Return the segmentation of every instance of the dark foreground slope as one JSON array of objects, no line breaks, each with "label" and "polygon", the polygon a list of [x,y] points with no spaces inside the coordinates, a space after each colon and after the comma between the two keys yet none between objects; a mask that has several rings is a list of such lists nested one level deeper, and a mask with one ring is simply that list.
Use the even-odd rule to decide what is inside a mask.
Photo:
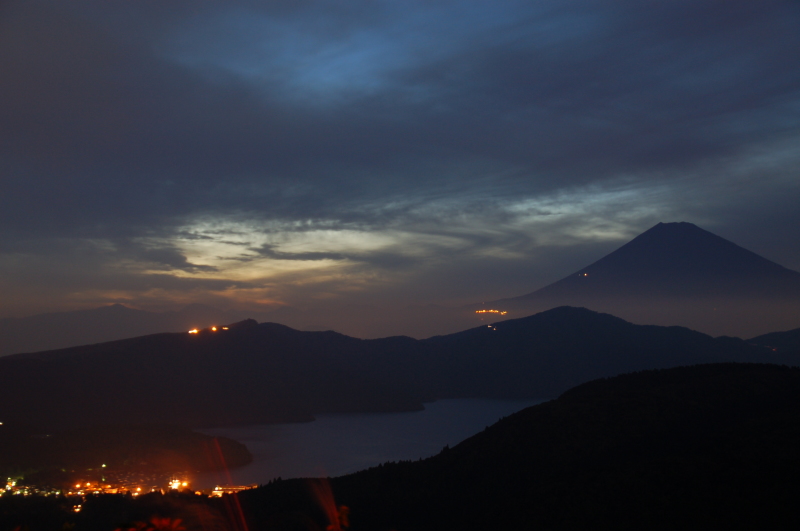
[{"label": "dark foreground slope", "polygon": [[245,321],[219,331],[204,330],[197,334],[161,334],[83,347],[0,358],[0,387],[5,391],[0,406],[0,420],[31,423],[42,427],[65,428],[98,423],[168,423],[194,427],[310,420],[316,413],[420,410],[423,402],[439,398],[549,398],[586,380],[639,370],[724,361],[795,362],[795,356],[752,345],[736,338],[715,338],[683,328],[634,325],[615,317],[579,308],[565,307],[518,319],[425,340],[397,337],[366,341],[331,332],[300,332],[281,325]]},{"label": "dark foreground slope", "polygon": [[[795,506],[800,490],[800,370],[778,366],[746,364],[717,364],[631,374],[584,384],[564,393],[559,399],[523,410],[435,457],[419,462],[392,463],[329,481],[336,503],[349,506],[352,530],[575,529],[690,529],[789,529],[800,524]],[[303,480],[277,482],[239,496],[253,528],[265,528],[268,521],[292,520],[288,515],[316,514],[321,529],[326,523]]]},{"label": "dark foreground slope", "polygon": [[71,502],[56,499],[20,500],[16,497],[0,496],[0,527],[11,530],[19,525],[32,531],[61,528],[65,523],[83,531],[107,531],[133,528],[156,517],[161,529],[180,525],[188,530],[323,530],[336,518],[336,506],[347,505],[352,531],[409,530],[570,529],[796,529],[800,521],[796,506],[800,489],[800,369],[758,364],[715,364],[636,373],[587,383],[566,392],[560,398],[513,414],[462,443],[424,461],[391,463],[331,480],[280,480],[228,499],[150,495],[137,499],[109,496],[88,499],[78,515],[71,510]]}]

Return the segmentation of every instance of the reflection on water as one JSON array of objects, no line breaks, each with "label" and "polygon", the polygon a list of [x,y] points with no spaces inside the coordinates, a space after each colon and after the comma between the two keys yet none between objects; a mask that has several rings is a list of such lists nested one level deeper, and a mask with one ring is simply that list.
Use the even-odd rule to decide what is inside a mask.
[{"label": "reflection on water", "polygon": [[255,460],[248,466],[230,471],[230,478],[225,474],[211,473],[198,476],[193,483],[194,489],[210,488],[218,484],[263,484],[274,478],[315,477],[333,477],[357,471],[389,461],[414,460],[435,455],[446,445],[453,446],[505,416],[541,401],[533,400],[517,401],[473,399],[439,400],[425,405],[425,410],[418,412],[375,414],[325,415],[310,423],[253,426],[204,430],[206,434],[230,437],[246,444]]}]

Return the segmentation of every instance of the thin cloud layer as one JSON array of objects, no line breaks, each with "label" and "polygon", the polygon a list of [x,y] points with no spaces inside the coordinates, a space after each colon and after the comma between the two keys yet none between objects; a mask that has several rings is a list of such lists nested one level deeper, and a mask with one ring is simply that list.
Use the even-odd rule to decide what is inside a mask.
[{"label": "thin cloud layer", "polygon": [[195,301],[238,307],[310,306],[320,301],[367,304],[458,303],[527,293],[593,260],[659,221],[689,220],[794,269],[800,268],[798,214],[800,153],[800,5],[795,2],[529,2],[315,1],[267,2],[159,1],[113,2],[8,1],[0,5],[0,138],[0,223],[1,316],[122,301],[148,308]]}]

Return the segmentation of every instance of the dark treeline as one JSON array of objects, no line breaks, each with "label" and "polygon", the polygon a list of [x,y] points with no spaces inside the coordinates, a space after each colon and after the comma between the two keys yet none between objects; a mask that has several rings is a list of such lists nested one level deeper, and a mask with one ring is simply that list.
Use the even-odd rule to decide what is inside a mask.
[{"label": "dark treeline", "polygon": [[151,496],[140,501],[122,497],[103,497],[91,500],[79,514],[71,514],[52,499],[46,509],[26,510],[13,504],[46,503],[1,498],[3,529],[25,524],[32,531],[74,522],[76,530],[109,530],[154,516],[180,520],[189,529],[243,529],[242,521],[251,529],[325,529],[335,516],[333,507],[347,505],[352,530],[575,529],[666,529],[689,528],[785,529],[800,525],[794,502],[800,494],[800,452],[800,369],[758,364],[717,364],[642,372],[590,382],[569,390],[558,399],[522,410],[432,458],[416,462],[389,463],[354,474],[328,480],[284,480],[240,493],[236,499],[211,500],[192,496]]}]

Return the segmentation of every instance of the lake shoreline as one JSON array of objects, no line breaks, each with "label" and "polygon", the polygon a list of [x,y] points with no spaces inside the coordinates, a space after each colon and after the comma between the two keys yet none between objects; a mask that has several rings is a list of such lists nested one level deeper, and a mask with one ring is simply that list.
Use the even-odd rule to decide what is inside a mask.
[{"label": "lake shoreline", "polygon": [[249,465],[219,473],[199,474],[193,479],[195,488],[211,488],[219,484],[264,484],[278,477],[285,479],[300,477],[334,477],[347,474],[391,461],[423,459],[436,454],[445,446],[453,446],[479,432],[503,417],[546,400],[471,399],[442,399],[425,403],[422,410],[378,413],[342,413],[317,415],[315,422],[268,424],[196,430],[208,435],[228,437],[245,444],[253,455],[254,461]]}]

